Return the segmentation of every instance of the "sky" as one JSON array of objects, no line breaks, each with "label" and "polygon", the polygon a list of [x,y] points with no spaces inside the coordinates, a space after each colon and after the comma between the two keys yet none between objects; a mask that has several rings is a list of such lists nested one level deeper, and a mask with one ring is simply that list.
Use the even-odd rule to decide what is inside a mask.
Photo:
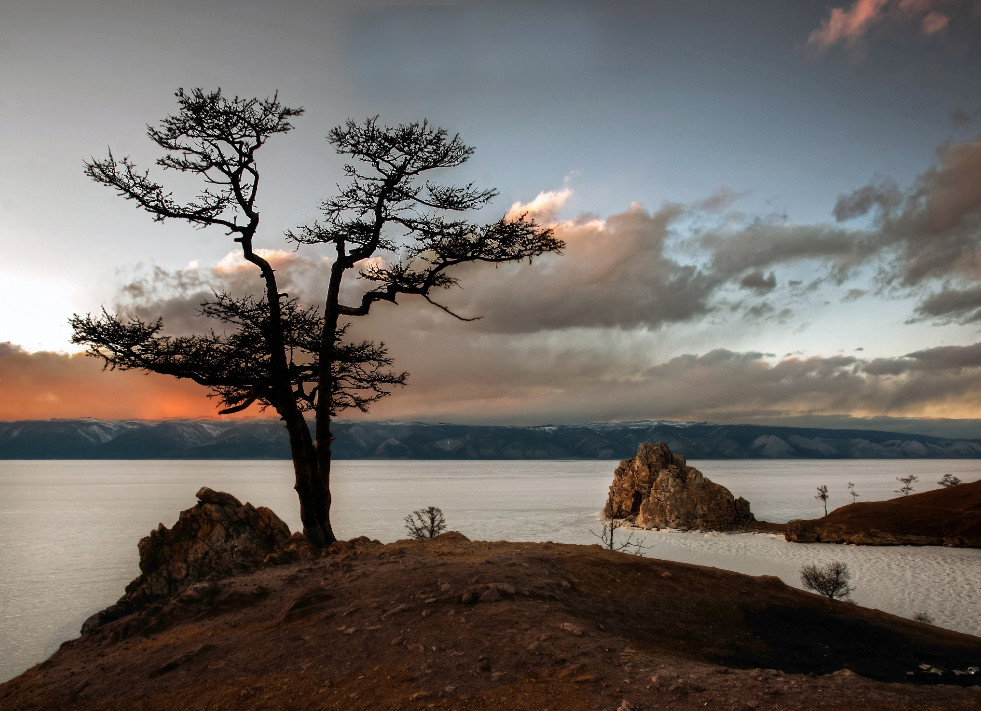
[{"label": "sky", "polygon": [[217,417],[216,403],[196,384],[133,372],[108,372],[70,343],[69,316],[100,311],[163,317],[173,334],[201,329],[193,314],[212,286],[248,291],[260,283],[225,234],[153,220],[83,174],[83,161],[113,152],[150,169],[158,155],[145,130],[176,110],[175,90],[202,87],[244,97],[273,95],[306,113],[261,150],[260,240],[291,290],[313,304],[322,299],[329,253],[292,249],[282,232],[318,219],[318,205],[343,183],[342,164],[324,138],[334,125],[375,115],[388,125],[428,118],[476,148],[471,161],[439,178],[498,190],[481,219],[528,212],[567,242],[564,254],[521,265],[461,268],[461,286],[443,301],[479,321],[460,323],[422,301],[380,306],[354,327],[358,334],[384,340],[399,367],[411,373],[407,387],[372,408],[372,418],[493,424],[531,424],[658,419],[885,428],[981,437],[981,24],[981,0],[729,1],[349,0],[332,2],[7,0],[0,9],[0,247],[0,419]]}]

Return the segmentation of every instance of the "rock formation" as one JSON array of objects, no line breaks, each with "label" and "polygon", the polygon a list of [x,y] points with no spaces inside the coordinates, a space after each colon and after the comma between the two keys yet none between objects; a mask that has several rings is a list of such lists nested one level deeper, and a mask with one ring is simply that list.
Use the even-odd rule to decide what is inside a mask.
[{"label": "rock formation", "polygon": [[178,520],[170,530],[162,524],[138,542],[141,575],[126,586],[124,596],[114,605],[90,618],[83,628],[83,632],[159,600],[173,596],[204,580],[211,580],[256,569],[271,555],[278,559],[289,555],[292,549],[303,543],[292,539],[288,526],[268,508],[243,504],[230,494],[203,487],[196,494],[199,503],[180,513]]},{"label": "rock formation", "polygon": [[706,479],[697,469],[687,466],[684,455],[672,453],[665,443],[658,444],[641,444],[635,457],[622,461],[616,470],[604,511],[604,518],[626,519],[643,528],[670,528],[712,530],[731,530],[743,528],[754,521],[749,502],[742,498],[735,499],[727,489]]}]

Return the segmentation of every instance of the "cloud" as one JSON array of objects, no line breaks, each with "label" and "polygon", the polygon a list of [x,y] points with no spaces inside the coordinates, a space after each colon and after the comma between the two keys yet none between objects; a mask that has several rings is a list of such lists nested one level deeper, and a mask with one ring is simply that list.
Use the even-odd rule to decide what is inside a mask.
[{"label": "cloud", "polygon": [[922,27],[924,34],[928,35],[932,35],[942,31],[949,25],[950,17],[937,12],[930,12],[923,18]]},{"label": "cloud", "polygon": [[493,270],[479,264],[458,270],[463,288],[438,297],[459,313],[485,316],[477,325],[482,330],[498,332],[529,332],[579,327],[658,327],[666,323],[684,322],[702,316],[711,309],[710,302],[718,283],[694,264],[683,262],[669,256],[673,227],[687,212],[681,205],[666,205],[652,213],[636,205],[605,220],[566,221],[555,226],[556,235],[567,243],[563,256],[549,256],[528,264],[507,265]]},{"label": "cloud", "polygon": [[949,0],[856,0],[849,8],[834,7],[818,28],[812,31],[808,37],[806,44],[820,53],[839,42],[853,48],[876,26],[886,22],[905,23],[916,22],[925,36],[937,35],[947,28],[950,22],[949,7],[956,2]]},{"label": "cloud", "polygon": [[[0,420],[94,417],[105,419],[160,419],[174,417],[217,417],[216,402],[206,397],[207,391],[194,383],[165,376],[135,372],[103,371],[101,361],[79,354],[70,355],[50,352],[29,352],[12,343],[0,343],[0,381],[3,395],[0,399]],[[246,412],[244,416],[254,416],[256,412]]]},{"label": "cloud", "polygon": [[[199,315],[200,305],[213,299],[215,291],[228,293],[235,296],[261,292],[265,286],[258,268],[243,258],[240,251],[230,251],[213,266],[205,267],[194,261],[184,269],[166,270],[156,266],[145,272],[141,266],[119,288],[111,310],[126,317],[137,317],[149,322],[161,317],[169,334],[188,334],[219,325],[204,323]],[[280,291],[308,303],[318,303],[323,300],[319,288],[324,282],[330,263],[329,259],[286,251],[256,249],[256,253],[266,259],[275,270]]]},{"label": "cloud", "polygon": [[[968,125],[981,116],[981,108],[970,109],[962,107],[958,107],[953,110],[950,116],[951,124],[956,128],[962,128]],[[978,6],[981,10],[981,1]]]},{"label": "cloud", "polygon": [[548,225],[555,224],[558,218],[558,212],[572,194],[572,190],[567,187],[560,190],[540,192],[533,200],[528,203],[515,202],[508,211],[506,217],[510,219],[515,219],[523,214],[527,214],[532,219],[542,224]]},{"label": "cloud", "polygon": [[[472,324],[421,333],[405,326],[397,308],[387,308],[364,325],[384,332],[399,366],[411,370],[409,387],[372,408],[371,417],[487,423],[535,424],[652,418],[738,422],[824,417],[976,417],[981,394],[981,343],[925,349],[892,358],[864,359],[855,355],[789,356],[778,360],[758,351],[741,352],[718,348],[701,354],[689,353],[657,362],[658,334],[614,329],[584,329],[551,334],[488,334],[470,328]],[[9,343],[0,345],[0,375],[5,393],[0,405],[1,419],[95,416],[108,419],[186,417],[215,417],[216,407],[194,383],[132,372],[102,372],[99,361],[79,355],[27,352]]]},{"label": "cloud", "polygon": [[965,289],[958,289],[946,288],[927,297],[917,306],[913,320],[939,319],[944,322],[972,323],[981,321],[981,283],[971,288]]},{"label": "cloud", "polygon": [[759,294],[763,294],[772,291],[776,286],[776,280],[774,272],[771,271],[767,276],[762,271],[756,270],[744,276],[740,283],[741,288],[755,291]]},{"label": "cloud", "polygon": [[698,237],[699,246],[710,254],[710,270],[720,280],[740,279],[749,272],[761,272],[776,266],[814,260],[824,263],[834,272],[842,275],[868,258],[873,249],[868,242],[868,233],[862,230],[852,230],[825,225],[794,225],[763,218],[754,218],[745,223],[735,222],[713,230],[707,230]]},{"label": "cloud", "polygon": [[869,27],[881,21],[883,8],[888,4],[889,0],[857,0],[850,9],[832,8],[830,16],[824,20],[819,28],[814,30],[808,37],[807,44],[820,48],[826,48],[839,42],[853,43],[865,34]]},{"label": "cloud", "polygon": [[[922,173],[907,190],[883,178],[838,197],[833,212],[839,222],[867,215],[867,226],[859,228],[823,223],[804,225],[789,223],[783,216],[761,217],[730,215],[692,236],[690,242],[706,255],[705,277],[714,284],[736,283],[751,288],[763,287],[762,274],[774,274],[774,288],[778,282],[794,287],[802,267],[818,277],[809,281],[812,290],[829,285],[844,285],[850,278],[863,277],[862,292],[921,295],[924,287],[941,281],[945,287],[918,307],[914,318],[943,317],[962,323],[974,319],[974,309],[969,310],[975,288],[981,285],[981,140],[977,139],[947,146],[940,151],[937,163]],[[855,298],[857,285],[849,285],[845,299]],[[784,271],[790,278],[780,279]]]},{"label": "cloud", "polygon": [[889,198],[895,198],[897,189],[891,181],[883,181],[877,184],[868,184],[849,193],[839,195],[834,206],[832,213],[835,218],[836,222],[842,222],[866,215],[874,207]]},{"label": "cloud", "polygon": [[737,192],[726,186],[721,186],[714,191],[710,196],[704,199],[695,202],[691,205],[695,210],[712,213],[719,213],[730,207],[742,194]]}]

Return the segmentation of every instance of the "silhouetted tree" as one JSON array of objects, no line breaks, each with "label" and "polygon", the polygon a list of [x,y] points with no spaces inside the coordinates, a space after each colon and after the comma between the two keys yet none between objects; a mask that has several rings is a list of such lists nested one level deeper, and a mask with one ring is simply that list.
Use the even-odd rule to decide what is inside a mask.
[{"label": "silhouetted tree", "polygon": [[[227,99],[221,92],[177,91],[178,113],[147,129],[149,138],[164,151],[156,165],[200,179],[199,197],[183,203],[127,158],[108,157],[86,163],[85,174],[150,213],[154,221],[179,220],[199,228],[219,228],[241,247],[242,257],[257,268],[257,294],[241,297],[219,292],[201,308],[203,314],[220,323],[223,331],[184,337],[164,335],[162,320],[125,319],[102,310],[101,316],[73,316],[73,343],[84,344],[111,369],[137,369],[191,379],[209,388],[224,406],[222,414],[240,411],[255,403],[276,410],[288,431],[304,531],[310,542],[323,547],[336,540],[330,523],[331,422],[340,410],[353,407],[363,411],[406,381],[406,374],[391,370],[392,361],[382,343],[344,339],[351,318],[366,316],[380,300],[394,304],[401,295],[418,296],[461,319],[434,299],[435,292],[458,284],[451,268],[471,262],[503,263],[530,259],[564,247],[551,231],[524,217],[481,225],[472,223],[464,216],[490,202],[496,191],[435,183],[426,176],[464,164],[474,151],[457,137],[426,122],[383,126],[374,118],[333,128],[327,138],[338,153],[353,159],[344,169],[350,183],[322,204],[323,220],[285,235],[299,245],[322,244],[332,248],[335,256],[324,276],[324,297],[319,306],[306,306],[280,292],[274,268],[254,247],[261,221],[256,200],[260,179],[256,155],[269,139],[292,130],[290,120],[302,114],[302,109],[283,106],[278,99]],[[353,277],[368,283],[357,304],[341,301],[342,284]],[[315,423],[312,435],[305,414],[312,411]]]},{"label": "silhouetted tree", "polygon": [[805,564],[801,569],[801,580],[805,587],[833,599],[845,599],[854,589],[848,585],[851,575],[846,564],[840,561],[831,561],[822,567],[812,564]]},{"label": "silhouetted tree", "polygon": [[629,527],[630,523],[627,519],[617,519],[612,517],[605,520],[601,535],[591,531],[590,532],[602,541],[603,547],[615,551],[632,553],[643,557],[643,551],[650,547],[634,540],[634,532],[632,531],[625,536],[622,540],[616,540],[616,531],[622,528]]},{"label": "silhouetted tree", "polygon": [[912,482],[918,481],[918,476],[910,474],[904,477],[898,477],[896,478],[902,485],[900,489],[894,493],[901,493],[905,496],[908,496],[913,490]]},{"label": "silhouetted tree", "polygon": [[417,540],[427,540],[435,537],[446,529],[446,522],[442,511],[438,507],[431,506],[415,511],[404,518],[405,527],[409,532],[411,538]]},{"label": "silhouetted tree", "polygon": [[962,482],[959,478],[947,472],[937,483],[943,487],[951,487],[959,485]]},{"label": "silhouetted tree", "polygon": [[856,492],[854,488],[855,486],[853,482],[848,482],[848,486],[849,492],[853,499],[853,503],[857,501],[857,499],[860,495]]},{"label": "silhouetted tree", "polygon": [[824,515],[827,516],[827,503],[829,496],[828,492],[828,488],[826,485],[822,485],[817,487],[816,486],[818,493],[815,498],[822,501],[824,506]]}]

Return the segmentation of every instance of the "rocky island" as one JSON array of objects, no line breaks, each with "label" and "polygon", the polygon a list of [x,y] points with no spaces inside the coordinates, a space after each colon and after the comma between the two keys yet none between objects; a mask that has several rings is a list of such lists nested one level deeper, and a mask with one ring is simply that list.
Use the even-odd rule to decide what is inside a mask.
[{"label": "rocky island", "polygon": [[[198,502],[171,529],[161,526],[140,542],[140,572],[118,604],[88,620],[81,638],[67,642],[48,660],[0,686],[0,708],[13,711],[70,709],[82,711],[248,709],[492,710],[639,711],[658,709],[966,709],[981,706],[981,675],[968,673],[981,662],[981,639],[804,592],[769,576],[752,577],[713,568],[641,558],[592,546],[472,541],[456,532],[430,539],[383,544],[363,538],[314,549],[265,508],[242,504],[232,495],[201,489]],[[673,456],[668,466],[685,467]]]},{"label": "rocky island", "polygon": [[700,471],[687,465],[684,455],[673,453],[664,442],[657,444],[640,444],[635,457],[621,461],[615,472],[603,514],[605,519],[623,519],[642,529],[669,528],[724,531],[745,529],[755,521],[749,502],[742,498],[734,498],[728,489],[705,478]]}]

